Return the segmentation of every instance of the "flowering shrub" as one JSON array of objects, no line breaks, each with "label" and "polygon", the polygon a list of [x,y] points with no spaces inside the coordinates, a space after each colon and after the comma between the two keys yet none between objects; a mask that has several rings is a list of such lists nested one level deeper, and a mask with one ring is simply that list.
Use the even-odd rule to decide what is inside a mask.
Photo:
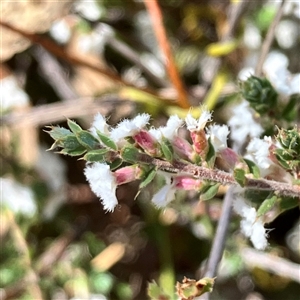
[{"label": "flowering shrub", "polygon": [[[125,119],[114,127],[108,125],[105,117],[100,114],[96,115],[90,130],[84,130],[72,120],[68,120],[69,129],[58,127],[50,127],[49,134],[55,141],[51,149],[62,148],[59,153],[74,156],[80,156],[88,162],[84,172],[92,190],[100,199],[106,211],[112,212],[118,204],[116,190],[117,186],[140,179],[139,190],[144,188],[157,176],[163,176],[166,184],[152,196],[152,202],[158,208],[163,208],[173,200],[178,190],[191,190],[199,192],[201,200],[208,200],[214,197],[221,185],[233,185],[233,209],[241,218],[241,232],[250,239],[255,248],[263,251],[268,246],[266,229],[264,227],[266,214],[271,210],[277,215],[289,208],[299,205],[300,193],[300,133],[296,126],[290,129],[280,129],[275,137],[265,136],[261,139],[251,136],[243,156],[228,146],[227,141],[230,131],[227,125],[212,124],[212,113],[203,107],[200,118],[194,118],[190,111],[184,120],[175,115],[170,116],[165,126],[156,128],[149,126],[151,116],[147,113],[139,114],[131,120]],[[252,108],[262,116],[266,115],[271,119],[275,114],[278,124],[283,120],[290,120],[291,110],[295,107],[294,95],[282,110],[277,107],[278,95],[268,80],[252,76],[242,84],[242,94]],[[190,138],[186,139],[179,133],[179,129],[184,127],[188,131]],[[237,124],[232,121],[233,134]],[[201,295],[195,286],[195,295]],[[259,204],[254,208],[257,198],[259,198]],[[289,114],[285,114],[287,107],[289,107]],[[270,108],[274,108],[271,115]]]}]

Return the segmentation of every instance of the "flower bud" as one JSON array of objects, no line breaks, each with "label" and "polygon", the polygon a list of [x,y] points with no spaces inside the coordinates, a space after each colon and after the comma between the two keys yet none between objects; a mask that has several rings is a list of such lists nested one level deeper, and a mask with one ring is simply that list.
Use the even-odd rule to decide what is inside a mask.
[{"label": "flower bud", "polygon": [[254,76],[250,76],[247,80],[241,83],[241,92],[243,97],[249,102],[251,107],[256,111],[261,114],[267,113],[271,110],[273,110],[276,105],[278,96],[277,92],[275,90],[269,81],[265,78],[261,78]]},{"label": "flower bud", "polygon": [[133,136],[133,138],[138,145],[147,153],[152,156],[160,156],[161,154],[159,149],[158,144],[156,140],[148,131],[142,130],[137,133],[137,134]]},{"label": "flower bud", "polygon": [[141,168],[137,165],[133,165],[131,166],[127,166],[119,169],[114,172],[114,177],[115,175],[117,185],[119,185],[134,181],[141,178],[142,172]]}]

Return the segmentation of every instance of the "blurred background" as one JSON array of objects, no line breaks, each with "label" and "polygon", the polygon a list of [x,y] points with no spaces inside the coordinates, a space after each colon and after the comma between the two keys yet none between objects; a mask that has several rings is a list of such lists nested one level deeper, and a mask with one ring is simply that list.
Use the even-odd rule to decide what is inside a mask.
[{"label": "blurred background", "polygon": [[[176,102],[178,91],[165,65],[167,60],[162,43],[154,36],[157,24],[150,17],[151,9],[141,0],[48,1],[44,0],[11,1],[3,0],[0,5],[2,22],[22,31],[21,35],[1,24],[1,51],[0,80],[1,109],[1,218],[0,299],[90,299],[147,300],[147,284],[153,280],[171,287],[184,276],[197,279],[201,278],[220,214],[226,187],[221,188],[214,199],[203,203],[195,193],[179,193],[175,201],[163,210],[157,210],[149,200],[161,182],[154,182],[137,196],[138,182],[120,186],[117,191],[120,206],[112,213],[105,213],[99,200],[91,191],[83,174],[85,161],[47,151],[53,142],[45,130],[48,125],[66,126],[66,118],[74,119],[84,128],[89,128],[97,111],[107,116],[111,125],[142,112],[150,112],[154,126],[164,125],[170,114],[185,115],[187,107],[203,104],[214,110],[214,121],[223,124],[230,119],[231,109],[240,99],[237,82],[254,72],[267,33],[281,4],[281,1],[219,1],[165,0],[159,1],[163,16],[163,22],[182,84],[187,94],[181,97],[186,101]],[[239,216],[233,215],[215,288],[210,299],[287,300],[298,299],[300,292],[300,274],[297,266],[300,262],[299,209],[295,208],[277,217],[268,226],[270,247],[265,253],[257,252],[239,231]],[[300,1],[286,1],[281,18],[277,25],[263,71],[268,74],[276,73],[284,82],[286,89],[300,86],[300,26]],[[278,84],[277,89],[283,94],[292,93]],[[271,272],[269,267],[276,262],[279,264]]]}]

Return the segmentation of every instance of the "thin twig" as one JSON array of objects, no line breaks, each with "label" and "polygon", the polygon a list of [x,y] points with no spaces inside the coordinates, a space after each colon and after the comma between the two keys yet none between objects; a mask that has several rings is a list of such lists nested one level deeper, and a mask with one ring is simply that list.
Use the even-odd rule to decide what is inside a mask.
[{"label": "thin twig", "polygon": [[79,97],[75,90],[69,81],[63,70],[61,66],[58,62],[53,56],[40,46],[36,46],[38,47],[34,47],[33,52],[35,58],[38,62],[43,75],[46,79],[56,91],[58,95],[61,99],[68,100],[75,99]]},{"label": "thin twig", "polygon": [[36,34],[31,34],[4,22],[0,21],[0,25],[17,33],[25,37],[34,43],[38,44],[42,46],[51,53],[57,57],[62,59],[67,62],[73,65],[81,66],[86,67],[90,69],[100,73],[106,76],[112,80],[123,85],[137,89],[143,91],[156,97],[162,100],[166,101],[166,99],[161,99],[156,92],[151,89],[147,87],[142,88],[136,86],[132,83],[128,82],[120,77],[119,75],[111,71],[110,69],[101,67],[100,65],[91,63],[81,59],[73,55],[66,53],[63,48],[62,48],[53,42],[49,39]]},{"label": "thin twig", "polygon": [[118,106],[122,112],[122,106],[125,110],[126,106],[133,106],[132,102],[123,100],[119,100],[114,96],[104,96],[99,98],[87,97],[44,105],[34,107],[25,112],[14,112],[0,117],[0,125],[7,125],[28,124],[36,126],[41,126],[66,120],[66,118],[73,118],[85,116],[94,115],[99,112],[103,115],[108,115]]},{"label": "thin twig", "polygon": [[143,62],[140,57],[140,54],[136,52],[124,42],[118,39],[114,36],[112,36],[107,40],[107,44],[112,47],[115,51],[119,52],[122,56],[126,57],[128,60],[132,62],[142,70],[145,74],[151,80],[159,87],[167,87],[168,85],[164,78],[160,78],[149,69]]},{"label": "thin twig", "polygon": [[205,273],[205,277],[209,277],[211,278],[217,276],[217,271],[218,265],[221,259],[223,251],[225,244],[225,240],[228,227],[230,219],[232,208],[233,191],[233,187],[230,187],[227,191],[225,195],[222,208],[222,212],[218,224],[217,229],[215,234],[211,251],[209,256]]},{"label": "thin twig", "polygon": [[[224,199],[222,208],[222,212],[220,217],[210,253],[207,264],[204,277],[212,278],[216,276],[219,264],[221,260],[224,250],[226,237],[232,209],[233,187],[230,187],[226,193]],[[201,300],[208,300],[210,297],[210,293],[207,293],[202,296]]]},{"label": "thin twig", "polygon": [[265,60],[273,41],[275,33],[275,30],[282,16],[283,12],[284,5],[286,1],[287,0],[282,0],[281,4],[279,8],[275,17],[274,18],[265,38],[263,43],[261,52],[255,69],[255,75],[257,76],[261,76],[262,72],[263,64]]},{"label": "thin twig", "polygon": [[300,284],[300,265],[292,262],[280,257],[267,253],[261,252],[257,250],[249,248],[245,248],[241,250],[241,255],[244,263],[251,268],[258,267],[272,273],[292,280]]},{"label": "thin twig", "polygon": [[147,1],[149,0],[144,0],[145,5],[151,17],[154,30],[157,39],[161,49],[165,57],[166,63],[166,69],[170,79],[174,87],[177,91],[178,95],[178,105],[183,108],[189,108],[190,106],[188,99],[187,93],[185,89],[184,85],[179,75],[171,49],[169,41],[168,42],[166,31],[163,22],[163,18],[162,13],[157,0]]}]

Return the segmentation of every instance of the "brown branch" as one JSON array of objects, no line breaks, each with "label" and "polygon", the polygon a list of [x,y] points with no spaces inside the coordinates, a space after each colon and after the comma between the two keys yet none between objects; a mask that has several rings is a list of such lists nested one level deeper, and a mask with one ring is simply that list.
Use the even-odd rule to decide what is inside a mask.
[{"label": "brown branch", "polygon": [[7,125],[28,124],[36,126],[41,126],[66,120],[66,118],[73,118],[85,116],[94,115],[99,112],[103,115],[109,115],[115,108],[117,104],[119,108],[133,106],[132,102],[116,99],[116,96],[102,96],[104,97],[97,98],[87,97],[44,105],[34,107],[25,112],[14,112],[0,117],[0,125]]},{"label": "brown branch", "polygon": [[188,99],[187,93],[185,89],[184,85],[179,75],[172,53],[170,44],[167,38],[167,36],[163,22],[163,18],[162,13],[157,0],[153,0],[149,1],[148,0],[144,0],[145,5],[150,15],[155,33],[157,39],[161,49],[165,57],[166,63],[166,69],[170,79],[174,87],[177,91],[178,95],[178,105],[183,108],[189,108],[190,106]]},{"label": "brown branch", "polygon": [[281,4],[277,12],[276,16],[275,16],[264,40],[261,51],[255,70],[255,75],[257,76],[261,76],[262,72],[263,64],[265,60],[273,41],[275,33],[275,30],[282,16],[283,12],[284,5],[286,1],[287,0],[282,0]]},{"label": "brown branch", "polygon": [[[180,173],[184,172],[202,180],[207,180],[220,183],[223,185],[231,185],[235,186],[239,185],[232,174],[216,169],[209,169],[204,167],[178,161],[174,161],[173,163],[154,158],[146,154],[140,153],[138,158],[138,162],[155,165],[158,169],[173,173]],[[269,191],[276,191],[280,195],[285,196],[298,197],[300,202],[300,186],[287,184],[282,182],[280,182],[264,179],[257,179],[247,178],[244,188],[247,189],[251,189]]]},{"label": "brown branch", "polygon": [[12,30],[12,31],[21,35],[28,39],[32,42],[38,44],[42,46],[51,53],[55,56],[73,65],[81,66],[86,67],[90,69],[100,73],[106,76],[112,80],[123,85],[137,89],[152,95],[162,100],[167,100],[161,98],[157,93],[148,87],[144,88],[138,87],[131,83],[124,80],[117,74],[106,68],[106,70],[99,65],[90,63],[79,58],[73,55],[71,55],[65,52],[64,49],[53,42],[49,39],[36,34],[33,34],[26,32],[7,23],[0,21],[0,25],[8,29]]},{"label": "brown branch", "polygon": [[166,87],[169,85],[168,84],[164,78],[160,78],[149,69],[143,62],[140,57],[140,54],[130,47],[125,43],[114,36],[110,36],[108,40],[107,39],[107,44],[116,51],[140,68],[145,74],[153,82],[159,87]]},{"label": "brown branch", "polygon": [[245,248],[241,250],[241,255],[244,263],[251,268],[258,267],[272,273],[292,280],[300,284],[300,265],[292,262],[280,257],[267,253],[262,252],[254,249],[249,248]]},{"label": "brown branch", "polygon": [[63,69],[57,60],[47,51],[40,46],[38,46],[33,49],[33,54],[38,63],[44,77],[51,85],[55,90],[60,98],[67,100],[75,99],[79,97],[72,85],[69,81]]}]

